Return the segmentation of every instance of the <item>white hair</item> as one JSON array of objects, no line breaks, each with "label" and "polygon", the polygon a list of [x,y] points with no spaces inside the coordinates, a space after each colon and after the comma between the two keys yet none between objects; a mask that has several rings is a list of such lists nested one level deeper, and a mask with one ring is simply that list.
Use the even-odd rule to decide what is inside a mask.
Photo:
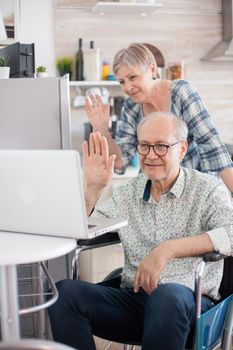
[{"label": "white hair", "polygon": [[139,132],[142,126],[146,123],[152,120],[158,119],[159,118],[170,119],[174,121],[176,128],[177,136],[179,140],[186,140],[188,135],[188,128],[186,123],[179,117],[172,113],[166,112],[152,112],[147,116],[142,119],[138,126],[137,131],[137,137],[139,137]]},{"label": "white hair", "polygon": [[138,67],[142,68],[144,70],[148,69],[149,64],[153,64],[156,68],[157,66],[156,60],[155,58],[151,51],[144,45],[143,44],[135,43],[136,44],[132,44],[127,48],[123,49],[117,52],[113,60],[113,70],[114,74],[117,74],[118,69],[123,65],[127,65],[129,68]]}]

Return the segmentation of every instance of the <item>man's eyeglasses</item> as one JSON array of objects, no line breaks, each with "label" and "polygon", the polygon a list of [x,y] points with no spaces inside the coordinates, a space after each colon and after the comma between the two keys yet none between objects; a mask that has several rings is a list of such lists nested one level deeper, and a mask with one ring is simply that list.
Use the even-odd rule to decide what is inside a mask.
[{"label": "man's eyeglasses", "polygon": [[166,156],[167,153],[169,148],[177,144],[182,141],[177,141],[176,143],[170,144],[164,145],[166,144],[156,144],[152,145],[150,144],[138,143],[136,147],[139,154],[145,156],[149,154],[151,147],[156,155],[160,157],[162,157]]}]

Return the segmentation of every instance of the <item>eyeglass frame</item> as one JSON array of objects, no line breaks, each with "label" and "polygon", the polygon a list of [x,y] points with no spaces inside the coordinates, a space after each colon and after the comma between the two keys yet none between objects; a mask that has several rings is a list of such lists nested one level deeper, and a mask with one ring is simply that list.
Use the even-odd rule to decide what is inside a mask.
[{"label": "eyeglass frame", "polygon": [[[136,144],[136,148],[138,153],[143,156],[147,156],[150,152],[151,147],[152,147],[154,154],[159,157],[165,157],[167,155],[168,151],[169,148],[183,141],[184,140],[178,140],[178,141],[172,144],[166,144],[168,145],[162,144],[149,144],[143,143],[143,144],[139,142]],[[166,147],[166,151],[165,154],[161,155],[156,153],[156,149],[154,148],[157,146],[162,146]],[[139,146],[142,145],[149,147],[148,148],[148,152],[145,154],[140,153],[138,149],[138,145]]]}]

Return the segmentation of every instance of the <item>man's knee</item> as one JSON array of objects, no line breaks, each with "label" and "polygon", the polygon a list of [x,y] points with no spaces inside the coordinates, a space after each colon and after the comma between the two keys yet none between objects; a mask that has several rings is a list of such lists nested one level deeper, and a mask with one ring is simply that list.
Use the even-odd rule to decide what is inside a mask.
[{"label": "man's knee", "polygon": [[[174,283],[166,283],[168,284],[159,285],[149,297],[146,305],[145,316],[143,342],[143,346],[148,349],[153,347],[160,349],[169,349],[170,345],[172,349],[183,349],[189,332],[194,320],[195,312],[195,300],[192,290],[182,285]],[[172,346],[171,346],[170,342],[172,342]]]},{"label": "man's knee", "polygon": [[167,313],[176,311],[192,313],[195,311],[195,299],[193,291],[183,285],[175,283],[167,283],[158,286],[149,297],[148,304],[150,308],[155,308],[158,313],[159,310]]},{"label": "man's knee", "polygon": [[57,282],[56,285],[59,295],[59,300],[67,299],[69,300],[73,298],[73,296],[76,296],[82,286],[81,287],[80,281],[76,280],[64,280]]},{"label": "man's knee", "polygon": [[62,280],[56,284],[58,290],[59,296],[58,301],[54,304],[55,308],[64,308],[75,311],[79,310],[80,312],[84,312],[87,307],[94,304],[100,300],[101,294],[97,285],[89,282],[77,280]]},{"label": "man's knee", "polygon": [[85,298],[88,294],[86,291],[88,287],[85,282],[76,280],[64,280],[57,282],[56,285],[58,292],[58,299],[49,309],[49,313],[50,315],[66,311],[78,310],[80,308],[79,305],[83,305],[85,302]]}]

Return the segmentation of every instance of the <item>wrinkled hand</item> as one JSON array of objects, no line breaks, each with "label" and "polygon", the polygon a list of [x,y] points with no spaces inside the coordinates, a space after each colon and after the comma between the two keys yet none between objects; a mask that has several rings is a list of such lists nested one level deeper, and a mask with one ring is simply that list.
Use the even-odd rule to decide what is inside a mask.
[{"label": "wrinkled hand", "polygon": [[151,294],[152,292],[157,286],[159,280],[160,274],[164,269],[170,259],[169,253],[166,248],[163,244],[162,244],[157,247],[147,256],[141,261],[135,275],[134,282],[134,291],[137,292],[141,286],[147,294]]},{"label": "wrinkled hand", "polygon": [[111,178],[113,171],[115,155],[109,156],[108,144],[106,138],[98,132],[94,133],[90,133],[89,146],[86,140],[85,142],[84,140],[82,149],[83,151],[83,167],[85,182],[88,189],[90,188],[98,190],[104,188],[107,184]]},{"label": "wrinkled hand", "polygon": [[108,130],[109,121],[110,115],[110,108],[109,104],[104,105],[101,98],[98,94],[94,95],[90,95],[90,96],[85,98],[85,100],[84,107],[87,114],[89,120],[92,126],[94,132],[99,131],[104,132],[104,130]]}]

